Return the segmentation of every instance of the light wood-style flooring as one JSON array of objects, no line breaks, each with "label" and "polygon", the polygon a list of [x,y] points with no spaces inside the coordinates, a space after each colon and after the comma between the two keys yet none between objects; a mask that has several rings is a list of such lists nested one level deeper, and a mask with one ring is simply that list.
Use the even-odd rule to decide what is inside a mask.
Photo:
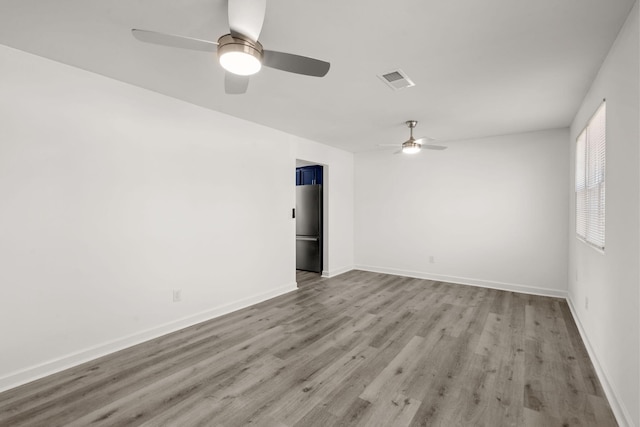
[{"label": "light wood-style flooring", "polygon": [[311,272],[307,271],[300,270],[296,270],[296,278],[297,284],[299,288],[316,284],[324,279],[322,278],[320,273]]},{"label": "light wood-style flooring", "polygon": [[0,394],[0,426],[6,426],[302,426],[545,426],[617,426],[565,300],[358,271],[353,271],[331,279],[307,276],[299,289],[285,295],[139,345]]}]

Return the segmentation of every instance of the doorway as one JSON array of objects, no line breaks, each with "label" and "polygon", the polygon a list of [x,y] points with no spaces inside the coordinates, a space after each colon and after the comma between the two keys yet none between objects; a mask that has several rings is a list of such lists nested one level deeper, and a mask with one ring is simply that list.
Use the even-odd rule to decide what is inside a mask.
[{"label": "doorway", "polygon": [[324,203],[325,193],[324,188],[325,168],[319,164],[297,160],[296,165],[296,266],[297,272],[306,272],[320,276],[323,270],[324,260]]}]

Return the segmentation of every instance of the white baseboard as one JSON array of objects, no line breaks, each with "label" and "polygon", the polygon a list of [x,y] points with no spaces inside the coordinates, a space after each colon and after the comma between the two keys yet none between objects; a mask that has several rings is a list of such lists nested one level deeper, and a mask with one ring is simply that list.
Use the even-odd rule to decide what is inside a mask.
[{"label": "white baseboard", "polygon": [[618,397],[608,380],[608,375],[600,363],[596,353],[591,344],[575,309],[573,301],[569,294],[567,301],[572,315],[596,372],[615,417],[620,427],[636,427],[628,410]]},{"label": "white baseboard", "polygon": [[322,277],[327,278],[329,278],[337,276],[341,274],[343,274],[354,269],[353,265],[327,271],[325,270],[322,271]]},{"label": "white baseboard", "polygon": [[506,283],[486,280],[437,274],[396,269],[392,268],[361,265],[356,265],[354,269],[373,272],[417,278],[452,283],[502,290],[544,296],[556,297],[565,299],[567,296],[567,292],[553,289],[542,288],[519,284]]},{"label": "white baseboard", "polygon": [[13,388],[106,355],[158,337],[223,315],[264,301],[283,294],[296,290],[296,282],[266,292],[226,304],[139,332],[89,348],[12,373],[0,378],[0,392]]}]

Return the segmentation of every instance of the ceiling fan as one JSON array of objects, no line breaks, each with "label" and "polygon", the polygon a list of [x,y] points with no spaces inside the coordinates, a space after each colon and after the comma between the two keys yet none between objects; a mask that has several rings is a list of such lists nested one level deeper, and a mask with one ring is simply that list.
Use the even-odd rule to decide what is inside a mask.
[{"label": "ceiling fan", "polygon": [[[418,122],[414,120],[409,120],[404,123],[409,127],[410,131],[410,137],[408,140],[401,144],[401,150],[394,153],[395,154],[401,153],[410,154],[414,154],[419,152],[423,149],[440,150],[444,150],[448,148],[444,146],[438,145],[433,145],[428,143],[436,140],[432,138],[424,137],[417,139],[413,137],[413,130],[417,125]],[[398,144],[379,144],[379,146],[388,146],[397,147]]]},{"label": "ceiling fan", "polygon": [[230,94],[242,94],[246,92],[249,82],[249,76],[258,72],[264,66],[293,73],[318,77],[326,76],[331,63],[303,56],[264,49],[258,40],[263,25],[266,8],[266,0],[228,0],[228,18],[230,33],[222,36],[216,42],[140,29],[132,29],[133,36],[139,40],[144,42],[179,48],[209,52],[217,52],[219,62],[225,70],[225,93]]}]

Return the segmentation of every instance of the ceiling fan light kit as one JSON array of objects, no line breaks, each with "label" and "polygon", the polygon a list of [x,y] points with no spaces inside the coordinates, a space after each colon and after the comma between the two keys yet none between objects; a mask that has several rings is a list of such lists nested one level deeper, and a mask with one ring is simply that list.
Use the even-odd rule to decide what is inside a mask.
[{"label": "ceiling fan light kit", "polygon": [[229,34],[219,37],[217,54],[220,65],[227,71],[240,76],[248,76],[257,73],[262,67],[263,52],[262,45],[258,42],[253,42],[244,39],[233,37]]},{"label": "ceiling fan light kit", "polygon": [[402,153],[409,154],[414,154],[418,153],[421,149],[421,148],[420,144],[418,144],[412,141],[407,141],[402,144]]}]

